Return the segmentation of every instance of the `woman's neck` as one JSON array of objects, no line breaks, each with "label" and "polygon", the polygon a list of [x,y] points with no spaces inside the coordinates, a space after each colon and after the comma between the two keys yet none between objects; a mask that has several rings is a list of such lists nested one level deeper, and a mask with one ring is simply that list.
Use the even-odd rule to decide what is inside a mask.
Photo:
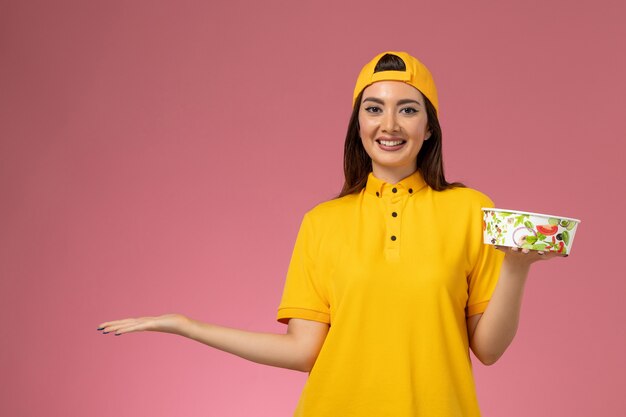
[{"label": "woman's neck", "polygon": [[414,167],[409,166],[405,167],[384,167],[378,166],[374,164],[372,168],[372,172],[375,177],[390,184],[395,184],[414,173],[417,169]]}]

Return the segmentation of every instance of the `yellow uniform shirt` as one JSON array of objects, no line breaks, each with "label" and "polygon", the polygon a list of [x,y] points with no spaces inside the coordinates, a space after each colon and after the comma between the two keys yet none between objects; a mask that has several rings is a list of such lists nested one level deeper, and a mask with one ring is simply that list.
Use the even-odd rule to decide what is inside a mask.
[{"label": "yellow uniform shirt", "polygon": [[277,318],[285,324],[291,317],[330,323],[330,329],[299,401],[295,416],[312,417],[473,417],[480,415],[476,397],[469,351],[466,317],[484,311],[495,287],[504,253],[482,243],[482,207],[493,207],[492,201],[482,193],[468,188],[457,188],[439,192],[432,190],[417,171],[393,186],[370,175],[365,188],[359,193],[321,203],[305,214],[296,241]]}]

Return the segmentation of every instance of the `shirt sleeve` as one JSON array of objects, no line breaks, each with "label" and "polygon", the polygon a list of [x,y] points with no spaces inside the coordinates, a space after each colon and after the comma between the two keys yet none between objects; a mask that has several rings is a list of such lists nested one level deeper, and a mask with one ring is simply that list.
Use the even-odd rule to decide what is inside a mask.
[{"label": "shirt sleeve", "polygon": [[469,295],[466,311],[466,316],[470,316],[482,313],[486,310],[487,306],[492,295],[498,280],[504,255],[503,251],[497,250],[493,245],[483,244],[483,212],[480,208],[493,208],[494,204],[489,198],[483,195],[484,199],[481,203],[481,207],[476,208],[477,211],[476,216],[472,216],[473,220],[472,226],[471,224],[473,244],[477,245],[478,249],[475,263],[468,277]]},{"label": "shirt sleeve", "polygon": [[316,239],[314,226],[309,212],[304,216],[299,230],[289,266],[281,302],[278,309],[277,321],[287,324],[290,318],[298,318],[317,321],[326,323],[330,323],[330,312],[329,303],[324,291],[316,261],[319,245]]}]

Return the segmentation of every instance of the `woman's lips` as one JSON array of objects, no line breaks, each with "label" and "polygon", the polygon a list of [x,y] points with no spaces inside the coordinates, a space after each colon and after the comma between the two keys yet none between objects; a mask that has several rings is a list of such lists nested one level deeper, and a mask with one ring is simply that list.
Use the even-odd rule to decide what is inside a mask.
[{"label": "woman's lips", "polygon": [[395,151],[401,149],[406,143],[406,141],[401,139],[377,139],[376,142],[378,145],[380,149],[387,151]]}]

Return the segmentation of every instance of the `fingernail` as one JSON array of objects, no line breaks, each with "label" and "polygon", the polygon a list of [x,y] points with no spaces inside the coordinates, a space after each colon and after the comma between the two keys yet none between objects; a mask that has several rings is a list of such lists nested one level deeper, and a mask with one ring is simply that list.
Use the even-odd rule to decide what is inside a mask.
[{"label": "fingernail", "polygon": [[103,332],[103,334],[107,334],[111,332]]},{"label": "fingernail", "polygon": [[104,329],[104,327],[100,327],[102,328],[99,328],[96,330],[100,331]]},{"label": "fingernail", "polygon": [[122,334],[115,333],[115,336],[119,336]]}]

